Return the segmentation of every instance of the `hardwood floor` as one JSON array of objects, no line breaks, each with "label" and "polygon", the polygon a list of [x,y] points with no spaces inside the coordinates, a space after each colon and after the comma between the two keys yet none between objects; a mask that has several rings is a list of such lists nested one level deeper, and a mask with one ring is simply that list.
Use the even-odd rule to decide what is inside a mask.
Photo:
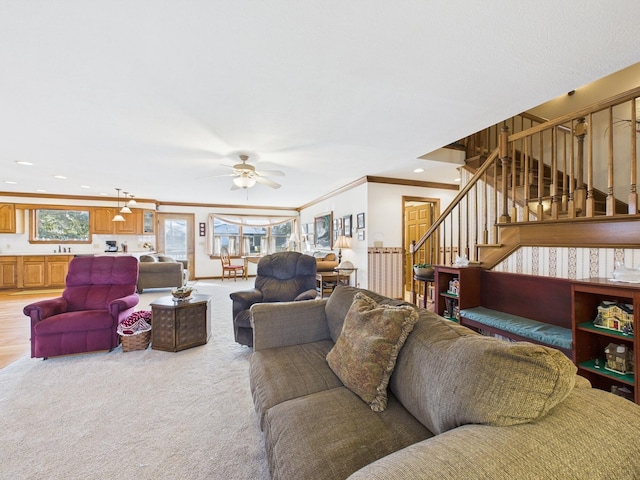
[{"label": "hardwood floor", "polygon": [[0,292],[0,369],[24,356],[29,355],[30,349],[30,320],[22,312],[24,306],[28,304],[36,301],[55,297],[60,295],[61,290],[52,290],[48,292],[39,291],[34,293],[27,293],[14,290]]}]

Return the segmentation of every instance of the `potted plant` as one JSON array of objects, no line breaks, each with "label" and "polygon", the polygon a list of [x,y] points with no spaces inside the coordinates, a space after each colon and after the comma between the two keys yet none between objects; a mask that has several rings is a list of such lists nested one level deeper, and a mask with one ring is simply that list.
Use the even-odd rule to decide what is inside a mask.
[{"label": "potted plant", "polygon": [[413,265],[413,270],[416,277],[428,278],[432,278],[434,274],[434,268],[431,264],[425,263],[420,263]]}]

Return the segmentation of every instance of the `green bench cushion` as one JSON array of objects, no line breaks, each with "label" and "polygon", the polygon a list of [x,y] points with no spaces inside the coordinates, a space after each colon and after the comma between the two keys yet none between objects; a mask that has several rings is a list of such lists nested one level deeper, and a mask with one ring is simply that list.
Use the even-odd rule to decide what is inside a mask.
[{"label": "green bench cushion", "polygon": [[572,333],[570,329],[529,319],[522,317],[482,307],[475,307],[467,309],[460,310],[460,316],[479,323],[537,341],[544,344],[569,350],[573,348],[573,344]]}]

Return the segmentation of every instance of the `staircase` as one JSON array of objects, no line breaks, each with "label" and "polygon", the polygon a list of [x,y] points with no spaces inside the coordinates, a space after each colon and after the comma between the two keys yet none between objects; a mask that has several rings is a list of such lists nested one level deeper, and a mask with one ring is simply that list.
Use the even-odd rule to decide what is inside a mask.
[{"label": "staircase", "polygon": [[[423,237],[412,242],[412,258],[424,258],[433,264],[452,264],[456,255],[465,255],[472,263],[487,269],[492,268],[522,246],[640,247],[637,183],[637,146],[640,123],[637,118],[639,87],[549,122],[523,114],[456,143],[454,148],[465,148],[468,158],[462,173],[461,191]],[[438,242],[439,248],[426,248],[434,241]]]}]

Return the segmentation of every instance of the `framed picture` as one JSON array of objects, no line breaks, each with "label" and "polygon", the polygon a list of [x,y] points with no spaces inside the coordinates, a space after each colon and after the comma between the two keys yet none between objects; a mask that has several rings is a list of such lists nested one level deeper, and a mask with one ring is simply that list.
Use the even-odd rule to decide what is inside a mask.
[{"label": "framed picture", "polygon": [[202,223],[199,223],[199,236],[206,236],[206,225],[203,221]]},{"label": "framed picture", "polygon": [[358,240],[361,241],[365,239],[365,234],[364,230],[360,230],[359,232],[358,230]]},{"label": "framed picture", "polygon": [[347,237],[352,237],[352,228],[351,224],[352,220],[352,215],[347,215],[343,217],[343,234]]},{"label": "framed picture", "polygon": [[316,247],[325,248],[332,248],[333,242],[333,223],[332,212],[331,212],[314,217],[314,221],[315,243]]},{"label": "framed picture", "polygon": [[361,229],[365,228],[365,213],[361,213],[357,214],[357,229]]}]

